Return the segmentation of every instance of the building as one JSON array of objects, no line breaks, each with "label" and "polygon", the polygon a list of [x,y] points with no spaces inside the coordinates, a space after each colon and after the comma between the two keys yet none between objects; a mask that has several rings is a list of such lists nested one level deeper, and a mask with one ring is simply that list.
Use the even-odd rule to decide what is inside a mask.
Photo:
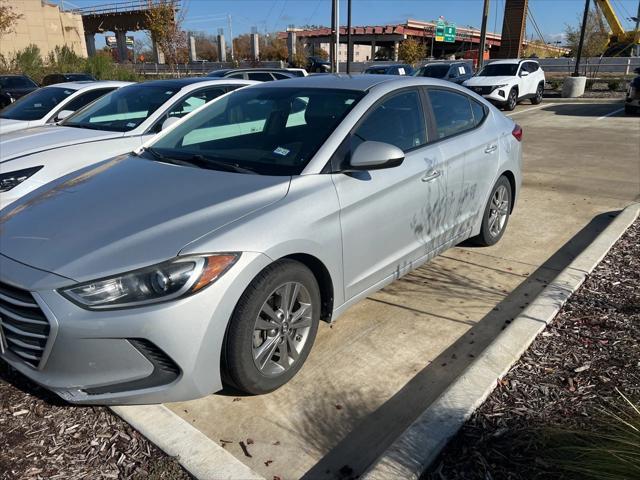
[{"label": "building", "polygon": [[71,12],[62,12],[59,7],[44,0],[11,0],[8,4],[22,16],[16,23],[12,33],[7,33],[0,38],[0,54],[9,57],[32,44],[39,48],[43,56],[46,55],[56,47],[65,45],[79,55],[85,57],[87,56],[82,16]]}]

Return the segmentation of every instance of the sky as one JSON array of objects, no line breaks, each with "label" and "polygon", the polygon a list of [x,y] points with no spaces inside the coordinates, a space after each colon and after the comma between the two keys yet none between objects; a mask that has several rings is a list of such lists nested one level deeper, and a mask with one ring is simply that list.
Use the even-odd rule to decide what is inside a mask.
[{"label": "sky", "polygon": [[[331,0],[182,0],[185,10],[184,29],[215,34],[223,27],[228,37],[228,22],[227,15],[231,15],[234,36],[251,31],[254,26],[262,33],[283,30],[290,24],[298,26],[307,24],[330,25]],[[471,26],[480,28],[483,0],[352,0],[352,25],[379,25],[405,22],[409,18],[420,20],[433,20],[441,16],[459,26]],[[561,40],[566,24],[578,24],[585,5],[585,0],[529,0],[530,11],[547,42]],[[625,28],[632,29],[635,25],[628,18],[637,14],[639,0],[612,0],[612,4]],[[500,33],[505,0],[490,0],[489,30]],[[80,7],[115,2],[119,0],[54,0],[57,4],[64,3],[65,8]],[[346,24],[346,0],[341,0],[341,25]],[[527,39],[534,30],[530,21],[527,30]],[[141,31],[134,36],[145,36]]]}]

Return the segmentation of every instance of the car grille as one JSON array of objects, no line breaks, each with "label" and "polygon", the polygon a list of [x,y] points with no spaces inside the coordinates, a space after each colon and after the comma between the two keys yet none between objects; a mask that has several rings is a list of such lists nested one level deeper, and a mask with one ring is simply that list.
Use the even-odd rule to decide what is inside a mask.
[{"label": "car grille", "polygon": [[477,93],[482,95],[491,93],[495,87],[493,86],[481,86],[477,87],[472,87],[472,90]]},{"label": "car grille", "polygon": [[0,282],[0,328],[3,338],[0,338],[1,346],[22,359],[25,363],[34,368],[38,368],[46,345],[50,330],[50,325],[46,317],[33,297],[28,291]]}]

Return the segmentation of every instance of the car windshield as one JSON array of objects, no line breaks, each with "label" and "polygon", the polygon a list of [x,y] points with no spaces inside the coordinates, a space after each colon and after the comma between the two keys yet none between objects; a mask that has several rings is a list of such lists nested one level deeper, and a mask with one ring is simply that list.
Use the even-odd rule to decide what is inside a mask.
[{"label": "car windshield", "polygon": [[365,73],[368,74],[386,74],[388,69],[388,67],[376,67],[372,68],[369,68],[365,70]]},{"label": "car windshield", "polygon": [[37,88],[37,84],[25,77],[15,76],[17,77],[0,77],[0,88],[7,89],[18,89]]},{"label": "car windshield", "polygon": [[502,64],[489,64],[484,67],[477,76],[515,76],[518,69],[518,64],[508,63]]},{"label": "car windshield", "polygon": [[179,91],[179,87],[152,86],[141,84],[124,87],[114,91],[102,97],[84,109],[69,117],[62,124],[66,126],[99,130],[125,132],[135,129],[162,105]]},{"label": "car windshield", "polygon": [[4,108],[0,113],[0,118],[27,121],[38,120],[44,117],[61,102],[72,94],[77,90],[67,88],[55,87],[43,87],[21,98],[17,101]]},{"label": "car windshield", "polygon": [[154,142],[145,156],[158,160],[192,165],[198,167],[257,173],[267,175],[295,175],[300,174],[316,152],[346,115],[363,96],[365,92],[357,91],[308,88],[252,88],[239,90],[214,102]]},{"label": "car windshield", "polygon": [[431,64],[420,68],[414,75],[419,76],[435,78],[444,78],[447,74],[449,70],[449,65],[439,64]]}]

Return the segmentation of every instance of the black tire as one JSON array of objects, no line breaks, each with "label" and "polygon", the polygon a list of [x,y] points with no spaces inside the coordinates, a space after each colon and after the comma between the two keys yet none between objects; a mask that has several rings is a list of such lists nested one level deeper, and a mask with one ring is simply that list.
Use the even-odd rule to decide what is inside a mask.
[{"label": "black tire", "polygon": [[512,111],[516,108],[518,95],[518,90],[514,88],[512,88],[509,93],[507,99],[506,103],[504,105],[504,110],[508,111]]},{"label": "black tire", "polygon": [[[483,214],[482,223],[480,234],[471,240],[479,246],[490,246],[496,244],[502,237],[506,229],[511,211],[512,205],[512,190],[510,182],[505,176],[501,176],[493,187]],[[504,189],[506,204],[502,207],[506,213],[504,220],[501,224],[498,232],[496,232],[491,223],[492,218],[495,208],[494,199],[497,193],[500,189]]]},{"label": "black tire", "polygon": [[[321,299],[320,292],[316,279],[310,270],[298,261],[286,259],[275,262],[266,268],[249,284],[237,304],[226,331],[222,356],[223,378],[225,382],[242,391],[251,394],[263,394],[276,390],[293,378],[303,365],[315,340],[319,322]],[[303,286],[306,291],[300,288],[311,304],[310,311],[310,326],[304,331],[305,339],[298,352],[295,360],[286,354],[286,363],[292,362],[288,369],[278,373],[261,371],[254,360],[254,349],[258,349],[276,336],[284,338],[273,346],[278,349],[261,358],[268,358],[267,363],[271,362],[272,368],[277,368],[281,359],[280,354],[283,342],[288,350],[300,333],[292,327],[286,330],[281,324],[273,329],[257,332],[256,327],[259,315],[263,318],[267,318],[261,312],[266,302],[279,298],[276,293],[284,284],[297,283]],[[255,337],[264,334],[265,339]]]},{"label": "black tire", "polygon": [[530,100],[533,105],[537,105],[541,103],[543,99],[544,89],[544,83],[542,82],[538,85],[535,96]]}]

